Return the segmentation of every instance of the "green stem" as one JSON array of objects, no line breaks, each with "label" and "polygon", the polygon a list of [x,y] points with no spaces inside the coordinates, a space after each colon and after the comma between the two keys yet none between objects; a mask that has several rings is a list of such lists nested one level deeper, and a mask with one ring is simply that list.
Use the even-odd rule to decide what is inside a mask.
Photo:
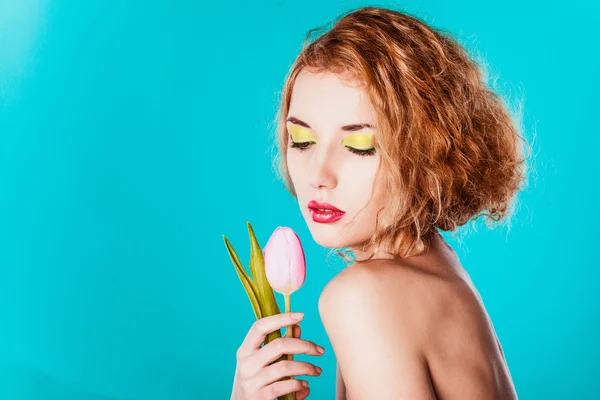
[{"label": "green stem", "polygon": [[[291,312],[290,299],[291,295],[290,294],[286,294],[285,296],[284,294],[285,303],[285,307],[286,313],[290,313]],[[293,329],[292,331],[293,326],[288,326],[286,332],[286,337],[293,337]]]},{"label": "green stem", "polygon": [[[284,295],[285,303],[285,307],[286,313],[290,313],[291,311],[291,294],[286,294]],[[293,338],[293,325],[287,327],[286,333],[285,337]],[[294,360],[293,355],[294,354],[288,354],[287,357],[288,360],[292,361]],[[290,376],[290,379],[294,379],[294,376]],[[294,399],[295,397],[295,392],[294,394]]]}]

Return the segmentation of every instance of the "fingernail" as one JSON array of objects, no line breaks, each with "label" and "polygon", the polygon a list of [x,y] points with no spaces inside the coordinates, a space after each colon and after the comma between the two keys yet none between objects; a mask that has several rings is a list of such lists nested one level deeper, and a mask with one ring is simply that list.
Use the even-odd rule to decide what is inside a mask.
[{"label": "fingernail", "polygon": [[318,367],[316,367],[317,372],[320,374],[322,372],[322,368]]},{"label": "fingernail", "polygon": [[308,385],[308,382],[306,381],[302,381],[302,385],[305,387],[309,386]]},{"label": "fingernail", "polygon": [[325,350],[323,347],[319,346],[317,346],[317,351],[321,354],[322,354],[326,351]]},{"label": "fingernail", "polygon": [[304,314],[302,313],[292,313],[291,316],[291,318],[295,320],[299,320],[303,318]]}]

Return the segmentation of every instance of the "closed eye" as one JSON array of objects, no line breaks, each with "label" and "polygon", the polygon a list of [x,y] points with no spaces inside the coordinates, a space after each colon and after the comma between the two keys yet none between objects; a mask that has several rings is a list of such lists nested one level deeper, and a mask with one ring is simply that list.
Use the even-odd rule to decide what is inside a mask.
[{"label": "closed eye", "polygon": [[294,142],[290,140],[291,146],[289,147],[296,148],[303,150],[307,149],[310,145],[311,144],[315,143],[313,142]]},{"label": "closed eye", "polygon": [[348,146],[343,146],[346,147],[350,152],[363,156],[368,156],[373,155],[376,153],[376,149],[374,147],[370,149],[362,150],[364,149],[356,149],[352,147]]},{"label": "closed eye", "polygon": [[301,141],[295,142],[290,134],[289,139],[291,149],[292,148],[297,148],[301,150],[305,150],[306,149],[312,144],[317,143],[314,141]]},{"label": "closed eye", "polygon": [[[343,147],[348,149],[351,153],[356,154],[360,156],[370,156],[375,154],[376,150],[374,147],[369,149],[357,149],[347,145]],[[290,147],[295,148],[301,151],[307,150],[310,146],[317,142],[311,141],[299,142],[295,142],[290,138]]]}]

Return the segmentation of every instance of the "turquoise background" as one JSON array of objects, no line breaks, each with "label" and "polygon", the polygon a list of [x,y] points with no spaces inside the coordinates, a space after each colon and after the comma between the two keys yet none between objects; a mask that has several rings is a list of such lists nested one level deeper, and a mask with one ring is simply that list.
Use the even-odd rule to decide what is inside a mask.
[{"label": "turquoise background", "polygon": [[[307,282],[292,298],[292,309],[306,312],[302,336],[326,347],[325,357],[296,356],[324,367],[321,377],[308,377],[314,399],[334,399],[335,357],[318,316],[317,301],[321,289],[343,266],[312,240],[296,204],[277,179],[272,166],[271,133],[280,87],[307,31],[332,19],[339,13],[368,3],[331,1],[194,2],[151,1],[0,0],[0,399],[72,399],[229,399],[237,349],[254,320],[250,304],[229,259],[221,235],[226,234],[246,264],[249,250],[246,220],[252,223],[262,246],[277,225],[291,226],[302,238],[308,262]],[[600,367],[598,280],[600,276],[595,233],[598,223],[598,102],[600,58],[597,49],[600,6],[596,1],[502,2],[411,0],[376,4],[415,13],[432,25],[453,31],[469,49],[482,53],[503,95],[512,102],[524,98],[523,128],[535,154],[529,186],[521,193],[512,223],[491,231],[480,224],[454,236],[446,235],[476,283],[502,343],[520,399],[600,399],[600,388],[596,382]]]}]

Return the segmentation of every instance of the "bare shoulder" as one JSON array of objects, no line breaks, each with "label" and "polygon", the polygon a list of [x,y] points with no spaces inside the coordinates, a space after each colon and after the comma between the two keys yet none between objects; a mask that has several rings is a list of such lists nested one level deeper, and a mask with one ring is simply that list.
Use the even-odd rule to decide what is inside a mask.
[{"label": "bare shoulder", "polygon": [[[319,297],[319,312],[332,343],[350,398],[358,399],[389,394],[368,392],[369,380],[364,380],[362,389],[356,386],[352,390],[353,380],[361,380],[360,375],[374,373],[373,365],[380,364],[384,380],[395,379],[404,391],[404,397],[393,398],[435,399],[516,399],[509,372],[490,320],[474,287],[456,275],[417,268],[394,261],[378,260],[366,265],[356,264],[343,271],[330,281]],[[348,350],[348,346],[359,346],[361,340],[367,341],[370,334],[374,343],[363,344],[382,348],[376,354],[382,358],[364,359],[372,368],[361,366],[353,350]]]},{"label": "bare shoulder", "polygon": [[439,314],[443,314],[449,298],[469,297],[466,289],[460,284],[464,281],[452,277],[415,268],[397,261],[377,260],[366,265],[356,264],[347,268],[334,277],[324,288],[319,299],[319,311],[326,317],[330,313],[343,311],[338,308],[344,304],[352,304],[360,298],[361,304],[378,306],[368,311],[386,318],[395,317],[400,318],[403,326],[409,327],[408,331],[414,333],[415,339],[423,337],[423,333],[429,330]]},{"label": "bare shoulder", "polygon": [[319,299],[319,312],[336,356],[340,373],[339,379],[343,381],[349,399],[383,398],[429,400],[436,399],[429,377],[425,357],[419,342],[420,336],[417,331],[425,329],[424,321],[413,306],[419,303],[412,300],[420,277],[408,268],[401,272],[388,263],[383,261],[360,265],[354,265],[344,270],[331,280],[323,290]]}]

